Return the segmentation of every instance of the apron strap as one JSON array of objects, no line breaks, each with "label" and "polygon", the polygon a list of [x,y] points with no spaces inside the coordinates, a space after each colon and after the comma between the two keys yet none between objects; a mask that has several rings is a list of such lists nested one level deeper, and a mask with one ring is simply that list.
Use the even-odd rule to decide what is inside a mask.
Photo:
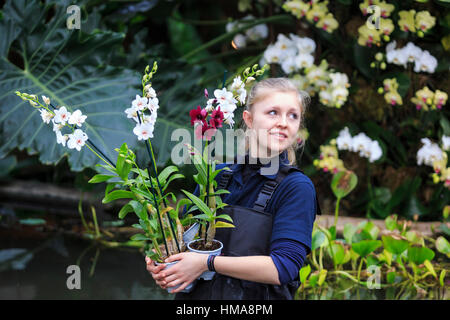
[{"label": "apron strap", "polygon": [[[265,183],[258,196],[256,201],[255,201],[253,209],[260,211],[264,211],[277,187],[282,180],[292,171],[299,171],[304,173],[302,169],[294,166],[284,166],[280,168],[279,172],[274,180],[269,179]],[[315,197],[317,210],[316,214],[321,215],[321,211],[317,195],[317,192]]]},{"label": "apron strap", "polygon": [[[263,186],[254,204],[253,209],[264,212],[276,188],[281,181],[292,171],[299,171],[304,173],[302,169],[294,166],[282,166],[279,171],[275,179],[276,180],[268,179]],[[233,175],[233,171],[228,170],[224,170],[219,181],[218,185],[218,189],[227,189]],[[316,214],[321,215],[321,210],[316,192],[316,204],[317,210]]]},{"label": "apron strap", "polygon": [[219,190],[222,189],[227,189],[230,181],[233,174],[233,171],[227,170],[223,170],[217,189]]}]

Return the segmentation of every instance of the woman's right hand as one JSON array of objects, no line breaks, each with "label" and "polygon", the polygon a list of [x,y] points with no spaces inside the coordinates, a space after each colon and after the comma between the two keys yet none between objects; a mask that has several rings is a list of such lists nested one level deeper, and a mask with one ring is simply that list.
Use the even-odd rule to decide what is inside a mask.
[{"label": "woman's right hand", "polygon": [[154,261],[150,259],[150,258],[146,256],[145,258],[147,271],[151,274],[157,285],[161,287],[162,289],[166,289],[167,287],[166,288],[167,283],[163,280],[162,281],[163,277],[159,274],[166,266],[165,264],[155,265]]}]

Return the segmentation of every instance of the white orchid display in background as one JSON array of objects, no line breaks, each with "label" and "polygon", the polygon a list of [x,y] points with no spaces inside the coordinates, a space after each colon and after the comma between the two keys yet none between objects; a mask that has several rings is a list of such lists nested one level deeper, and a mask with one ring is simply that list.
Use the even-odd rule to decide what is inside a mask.
[{"label": "white orchid display in background", "polygon": [[336,139],[336,143],[339,150],[346,150],[360,153],[358,154],[362,157],[368,158],[369,162],[373,162],[379,160],[383,153],[378,141],[377,140],[373,140],[364,133],[362,132],[352,137],[347,126],[344,129],[340,131],[338,136]]},{"label": "white orchid display in background", "polygon": [[[260,24],[246,30],[243,34],[241,33],[236,34],[233,39],[233,44],[238,48],[242,48],[246,47],[249,42],[256,42],[260,40],[266,39],[268,36],[268,26],[265,24]],[[232,32],[244,26],[248,23],[255,19],[255,17],[251,15],[247,15],[247,16],[239,20],[233,21],[226,24],[226,32]]]},{"label": "white orchid display in background", "polygon": [[442,149],[437,143],[433,143],[429,138],[422,138],[421,141],[424,145],[417,151],[417,164],[420,165],[425,164],[425,165],[433,167],[434,172],[430,174],[435,184],[440,182],[444,182],[445,187],[450,188],[450,167],[447,167],[448,156],[446,151],[450,151],[450,136],[442,135]]},{"label": "white orchid display in background", "polygon": [[299,89],[307,91],[310,96],[314,96],[318,93],[320,103],[326,106],[331,107],[341,108],[347,100],[349,93],[348,89],[350,86],[348,77],[346,74],[329,70],[327,61],[323,59],[318,67],[314,63],[314,52],[316,48],[316,44],[313,39],[306,37],[300,37],[291,33],[287,38],[284,34],[279,34],[275,43],[268,46],[259,64],[268,63],[280,65],[284,73],[296,83]]},{"label": "white orchid display in background", "polygon": [[386,45],[386,58],[388,63],[394,64],[402,66],[407,69],[407,63],[414,63],[414,72],[418,73],[421,72],[434,73],[438,63],[436,58],[430,54],[428,50],[423,50],[416,46],[412,42],[408,42],[407,45],[402,48],[396,49],[396,42],[395,40]]}]

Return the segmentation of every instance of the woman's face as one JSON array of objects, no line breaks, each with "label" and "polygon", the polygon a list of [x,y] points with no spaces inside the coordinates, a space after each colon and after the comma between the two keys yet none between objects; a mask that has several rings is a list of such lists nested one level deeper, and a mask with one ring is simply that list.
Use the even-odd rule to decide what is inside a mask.
[{"label": "woman's face", "polygon": [[272,157],[286,150],[296,139],[300,124],[300,104],[296,92],[284,92],[275,91],[268,92],[264,98],[253,105],[252,112],[245,110],[243,116],[245,122],[250,131],[250,151],[252,156],[265,157]]}]

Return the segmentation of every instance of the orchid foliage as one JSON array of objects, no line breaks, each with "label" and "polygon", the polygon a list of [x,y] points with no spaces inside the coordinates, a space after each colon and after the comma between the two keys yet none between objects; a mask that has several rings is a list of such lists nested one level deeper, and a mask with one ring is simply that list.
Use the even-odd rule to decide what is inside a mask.
[{"label": "orchid foliage", "polygon": [[[203,109],[200,105],[190,111],[191,124],[194,128],[195,138],[206,141],[204,149],[202,153],[191,145],[187,145],[192,160],[198,172],[193,178],[199,186],[199,198],[185,190],[182,190],[192,201],[194,205],[188,212],[200,210],[201,214],[195,215],[194,218],[203,225],[201,237],[205,239],[205,244],[207,248],[212,245],[215,234],[216,227],[233,227],[232,220],[228,215],[224,214],[216,215],[217,211],[227,205],[221,202],[220,195],[229,192],[226,190],[215,190],[217,183],[215,179],[218,173],[228,168],[216,170],[215,167],[217,160],[212,160],[210,156],[212,141],[218,129],[222,127],[224,122],[232,129],[234,125],[234,112],[237,108],[245,105],[247,94],[247,86],[257,79],[255,78],[262,75],[269,68],[266,64],[259,70],[257,63],[251,67],[246,68],[241,75],[237,75],[229,86],[214,90],[214,97],[210,97],[208,92],[205,88],[204,94],[206,99],[206,105]],[[208,147],[209,140],[211,143],[210,147]],[[218,219],[227,220],[225,221],[219,221]]]},{"label": "orchid foliage", "polygon": [[125,114],[135,122],[135,127],[133,131],[139,140],[143,140],[148,143],[151,168],[143,169],[138,166],[135,153],[124,142],[121,147],[115,149],[118,155],[115,163],[106,157],[103,153],[93,142],[88,140],[87,134],[80,129],[88,117],[82,114],[80,110],[69,112],[65,106],[54,107],[48,97],[42,96],[43,103],[40,102],[36,95],[18,92],[15,93],[24,100],[29,102],[32,107],[38,109],[44,123],[48,124],[52,123],[57,142],[69,148],[80,151],[82,147],[86,146],[105,163],[96,165],[105,171],[96,175],[88,182],[93,183],[107,182],[103,204],[120,199],[129,199],[128,203],[124,205],[117,215],[122,219],[130,212],[134,212],[138,219],[139,223],[132,226],[140,231],[130,239],[145,242],[146,255],[157,261],[161,262],[164,256],[168,256],[186,249],[183,239],[184,226],[188,223],[187,219],[181,222],[178,216],[179,209],[185,204],[187,199],[181,199],[177,202],[176,196],[172,192],[164,193],[173,180],[185,177],[178,173],[178,168],[173,165],[166,167],[158,174],[156,170],[155,160],[150,140],[153,136],[154,126],[157,118],[158,100],[150,81],[157,70],[157,63],[155,62],[151,71],[148,65],[142,80],[142,97],[137,94],[130,107],[125,110]]}]

